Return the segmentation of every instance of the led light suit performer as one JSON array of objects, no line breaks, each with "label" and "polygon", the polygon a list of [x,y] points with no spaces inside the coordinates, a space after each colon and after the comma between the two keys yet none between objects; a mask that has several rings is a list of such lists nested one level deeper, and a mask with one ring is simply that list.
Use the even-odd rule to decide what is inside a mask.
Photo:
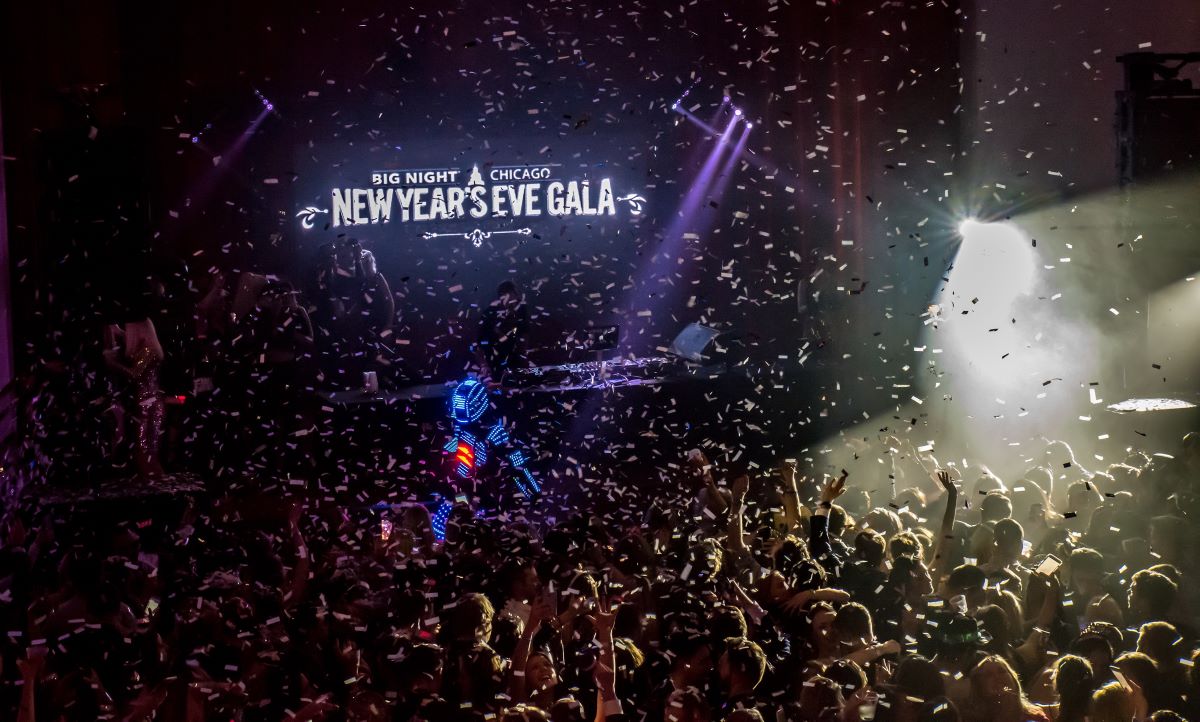
[{"label": "led light suit performer", "polygon": [[[444,448],[449,481],[457,496],[469,491],[478,492],[483,482],[490,478],[511,478],[516,486],[527,499],[532,499],[540,492],[541,486],[526,466],[528,459],[525,452],[513,441],[504,424],[504,420],[496,415],[485,384],[475,379],[466,379],[455,388],[449,399],[449,410],[453,425],[452,435]],[[433,528],[438,538],[444,538],[446,520],[453,506],[453,500],[446,498],[434,513]]]}]

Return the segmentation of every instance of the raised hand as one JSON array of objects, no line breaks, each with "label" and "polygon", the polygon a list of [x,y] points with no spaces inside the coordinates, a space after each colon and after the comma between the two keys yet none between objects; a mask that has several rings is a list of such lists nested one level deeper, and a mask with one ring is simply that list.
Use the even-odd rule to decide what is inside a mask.
[{"label": "raised hand", "polygon": [[892,663],[886,660],[879,660],[876,665],[874,677],[874,683],[876,687],[890,683],[894,671]]},{"label": "raised hand", "polygon": [[957,489],[953,482],[953,479],[949,471],[942,469],[938,469],[935,473],[935,479],[948,494],[957,494]]},{"label": "raised hand", "polygon": [[793,488],[799,483],[798,472],[798,468],[796,462],[780,461],[776,468],[776,472],[787,488]]},{"label": "raised hand", "polygon": [[848,472],[843,469],[841,474],[838,478],[829,480],[822,489],[820,499],[822,503],[831,503],[841,496],[844,492],[846,483],[848,476]]},{"label": "raised hand", "polygon": [[1048,632],[1039,628],[1035,627],[1025,640],[1025,644],[1032,650],[1044,652],[1050,640]]},{"label": "raised hand", "polygon": [[1025,641],[1014,649],[1015,654],[1026,664],[1030,664],[1032,668],[1039,668],[1045,664],[1050,641],[1049,632],[1035,626]]},{"label": "raised hand", "polygon": [[606,701],[616,699],[616,663],[612,637],[612,633],[616,618],[616,610],[608,611],[609,605],[607,599],[601,599],[594,616],[594,624],[596,632],[596,638],[601,647],[601,654],[593,669],[593,675],[601,704]]},{"label": "raised hand", "polygon": [[532,605],[529,620],[527,627],[532,633],[536,632],[538,627],[544,622],[549,622],[556,621],[557,616],[554,611],[554,606],[548,594],[544,594],[539,596]]},{"label": "raised hand", "polygon": [[690,468],[694,478],[701,486],[713,483],[712,468],[711,463],[703,451],[696,449],[692,449],[687,456],[687,465]]},{"label": "raised hand", "polygon": [[610,640],[615,623],[616,615],[615,611],[604,611],[599,607],[594,614],[594,622],[597,638],[601,640]]},{"label": "raised hand", "polygon": [[748,475],[743,474],[734,481],[731,492],[734,500],[739,502],[745,499],[748,491],[750,481]]}]

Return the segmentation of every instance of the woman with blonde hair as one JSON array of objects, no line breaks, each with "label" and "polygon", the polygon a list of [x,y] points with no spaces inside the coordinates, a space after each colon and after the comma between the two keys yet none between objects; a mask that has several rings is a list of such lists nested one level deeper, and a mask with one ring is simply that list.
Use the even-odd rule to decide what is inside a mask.
[{"label": "woman with blonde hair", "polygon": [[1096,686],[1096,679],[1090,663],[1082,657],[1068,654],[1059,657],[1052,669],[1053,686],[1058,702],[1058,710],[1055,722],[1084,722],[1088,719],[1089,705]]},{"label": "woman with blonde hair", "polygon": [[1117,682],[1110,682],[1097,689],[1092,697],[1088,719],[1092,722],[1129,722],[1133,720],[1139,721],[1147,719],[1147,705],[1144,698],[1136,687],[1128,688]]},{"label": "woman with blonde hair", "polygon": [[1017,675],[1008,662],[1001,656],[991,655],[979,662],[969,674],[971,692],[968,719],[980,722],[1049,722],[1049,716],[1039,707],[1033,704],[1026,698]]}]

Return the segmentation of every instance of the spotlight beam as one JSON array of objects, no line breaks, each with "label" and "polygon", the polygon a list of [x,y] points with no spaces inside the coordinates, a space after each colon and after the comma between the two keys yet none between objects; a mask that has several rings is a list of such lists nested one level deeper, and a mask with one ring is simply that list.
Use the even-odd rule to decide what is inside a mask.
[{"label": "spotlight beam", "polygon": [[681,108],[676,108],[676,112],[684,116],[685,118],[698,127],[704,130],[710,135],[715,136],[719,134],[718,130],[708,123],[697,117],[689,111],[680,107]]},{"label": "spotlight beam", "polygon": [[[672,277],[680,271],[676,263],[686,246],[684,236],[698,225],[698,216],[714,180],[721,160],[729,145],[730,138],[737,123],[736,118],[731,116],[725,128],[717,137],[701,167],[688,188],[662,237],[662,241],[652,255],[644,261],[639,269],[634,283],[621,305],[632,311],[643,311],[651,301],[657,308],[649,309],[656,312],[669,302],[670,293],[659,291],[664,284],[671,285]],[[623,344],[629,344],[638,339],[646,340],[645,335],[630,328],[623,336]]]},{"label": "spotlight beam", "polygon": [[721,198],[725,191],[736,167],[743,155],[751,130],[751,126],[747,124],[743,128],[741,133],[736,142],[732,151],[715,178],[710,191],[705,195],[714,200]]}]

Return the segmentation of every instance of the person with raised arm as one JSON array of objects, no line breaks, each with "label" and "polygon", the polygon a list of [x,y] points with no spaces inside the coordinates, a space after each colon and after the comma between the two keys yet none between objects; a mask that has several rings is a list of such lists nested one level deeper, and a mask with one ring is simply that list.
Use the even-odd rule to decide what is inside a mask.
[{"label": "person with raised arm", "polygon": [[594,679],[597,691],[595,722],[622,722],[626,717],[616,689],[616,662],[613,638],[613,629],[616,619],[616,611],[606,611],[609,605],[606,599],[601,599],[593,618],[594,622],[596,640],[600,647],[600,655],[594,667]]},{"label": "person with raised arm", "polygon": [[698,449],[693,449],[688,454],[688,464],[695,478],[699,480],[700,484],[694,504],[693,514],[715,517],[725,513],[729,510],[731,503],[729,492],[721,489],[717,486],[712,473],[713,465],[702,451]]},{"label": "person with raised arm", "polygon": [[945,492],[946,506],[936,542],[931,574],[936,585],[940,582],[948,566],[948,542],[952,539],[958,498],[958,490],[949,472],[943,469],[939,469],[934,476]]},{"label": "person with raised arm", "polygon": [[810,529],[809,542],[811,555],[825,570],[829,578],[834,579],[840,578],[843,564],[847,561],[838,556],[831,542],[829,524],[833,502],[844,493],[849,473],[843,469],[839,477],[826,482],[821,491],[818,507],[810,518]]}]

